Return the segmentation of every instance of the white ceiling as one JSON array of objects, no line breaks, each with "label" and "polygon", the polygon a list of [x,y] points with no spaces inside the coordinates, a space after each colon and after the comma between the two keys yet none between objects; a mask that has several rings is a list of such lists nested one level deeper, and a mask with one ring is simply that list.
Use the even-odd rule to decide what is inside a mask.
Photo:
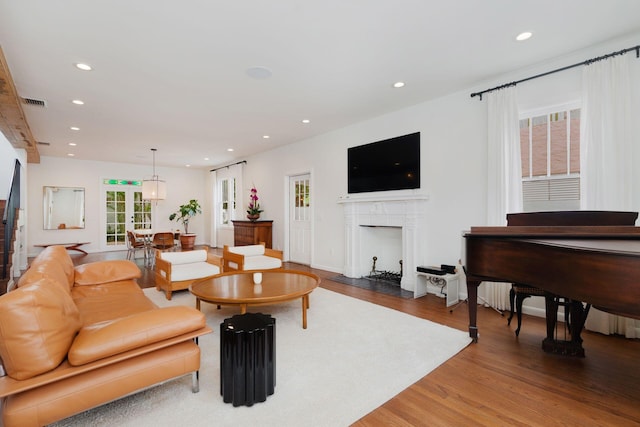
[{"label": "white ceiling", "polygon": [[[51,146],[38,146],[41,156],[63,156],[75,152],[74,158],[150,164],[152,148],[157,148],[157,165],[211,167],[240,160],[251,154],[287,144],[485,82],[496,76],[640,30],[640,0],[276,0],[0,0],[0,42],[19,95],[46,101],[46,108],[23,105],[34,138]],[[265,66],[273,73],[268,79],[254,79],[247,74],[248,67]],[[531,30],[535,35],[527,42],[515,42],[516,34]],[[95,70],[83,73],[73,66],[79,62],[89,63]],[[406,87],[394,90],[392,83],[404,80]],[[71,99],[83,99],[85,106],[72,105]]]}]

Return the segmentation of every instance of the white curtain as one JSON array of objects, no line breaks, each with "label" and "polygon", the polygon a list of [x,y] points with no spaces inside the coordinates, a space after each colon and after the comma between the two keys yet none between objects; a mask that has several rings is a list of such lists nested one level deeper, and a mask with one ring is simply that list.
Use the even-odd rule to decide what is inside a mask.
[{"label": "white curtain", "polygon": [[[222,244],[226,243],[233,244],[233,239],[229,243],[228,229],[224,235],[219,233],[225,233],[224,227],[220,226],[221,220],[220,216],[222,211],[221,186],[221,181],[231,179],[235,180],[236,199],[235,200],[236,204],[235,209],[231,213],[231,220],[238,219],[244,219],[244,210],[242,194],[244,167],[244,163],[234,164],[211,172],[210,180],[212,187],[212,211],[211,219],[212,223],[210,240],[213,247],[217,247],[219,243]],[[231,239],[234,237],[231,232]]]},{"label": "white curtain", "polygon": [[244,170],[244,163],[239,163],[229,167],[229,172],[231,177],[235,178],[235,184],[236,192],[235,197],[236,205],[232,219],[242,220],[246,219],[246,211],[245,213],[247,203],[245,203],[245,197],[249,198],[248,197],[248,191],[245,191],[243,182]]},{"label": "white curtain", "polygon": [[[640,186],[634,183],[633,161],[634,157],[633,137],[638,138],[638,134],[633,131],[634,125],[633,120],[638,120],[638,115],[632,113],[633,108],[632,96],[638,77],[632,82],[631,64],[628,55],[622,55],[588,65],[583,69],[583,80],[581,130],[581,203],[582,209],[607,210],[637,210],[633,197],[634,192],[640,191]],[[622,334],[629,338],[639,338],[640,321],[612,315],[592,309],[585,324],[585,328],[606,334]]]},{"label": "white curtain", "polygon": [[220,197],[218,193],[217,172],[214,170],[210,172],[211,196],[212,204],[210,222],[211,220],[210,233],[210,246],[215,248],[217,245],[217,240],[218,228],[219,218],[218,220],[219,212],[219,203]]},{"label": "white curtain", "polygon": [[[512,86],[488,94],[488,180],[487,221],[488,225],[499,226],[506,225],[506,213],[522,212],[522,185],[519,119],[516,87]],[[484,298],[489,305],[503,310],[509,308],[509,301],[508,297],[510,285],[504,283],[484,282]]]}]

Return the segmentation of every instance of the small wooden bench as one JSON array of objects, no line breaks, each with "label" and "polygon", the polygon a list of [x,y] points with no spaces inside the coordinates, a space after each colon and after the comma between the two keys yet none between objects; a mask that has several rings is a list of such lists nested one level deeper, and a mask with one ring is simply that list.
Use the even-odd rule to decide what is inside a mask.
[{"label": "small wooden bench", "polygon": [[39,247],[46,248],[50,246],[63,246],[68,250],[74,250],[80,252],[84,254],[89,254],[84,250],[79,247],[90,243],[91,242],[79,242],[77,243],[59,243],[39,244],[35,244],[34,247]]}]

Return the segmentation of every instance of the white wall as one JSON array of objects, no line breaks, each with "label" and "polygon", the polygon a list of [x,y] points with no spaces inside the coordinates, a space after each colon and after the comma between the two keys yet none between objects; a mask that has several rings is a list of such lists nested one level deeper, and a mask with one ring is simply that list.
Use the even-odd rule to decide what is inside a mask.
[{"label": "white wall", "polygon": [[[347,194],[347,148],[417,131],[421,132],[421,193],[429,195],[428,222],[424,237],[426,250],[424,264],[455,264],[461,255],[462,243],[461,232],[472,226],[486,224],[486,149],[487,143],[486,102],[470,97],[471,93],[639,44],[640,34],[580,51],[556,60],[507,74],[449,95],[346,127],[332,132],[247,158],[240,202],[245,204],[252,184],[258,188],[263,210],[262,219],[273,219],[273,247],[279,249],[285,248],[285,219],[286,179],[288,175],[311,172],[312,185],[313,233],[312,266],[330,271],[341,272],[344,266],[344,228],[342,206],[336,201]],[[99,236],[96,208],[100,178],[110,176],[139,178],[147,173],[148,166],[141,166],[62,159],[44,158],[41,165],[29,165],[29,221],[30,231],[29,244],[58,240],[84,240],[96,242]],[[87,229],[77,236],[55,234],[77,231],[42,231],[41,194],[43,185],[87,186]],[[159,203],[160,226],[175,229],[175,223],[161,222],[180,204],[193,197],[206,201],[206,212],[193,221],[193,230],[199,234],[198,243],[207,243],[210,235],[210,217],[211,183],[207,172],[184,169],[159,168],[159,174],[167,179],[169,199]],[[580,99],[581,67],[518,85],[519,109],[529,110]],[[403,90],[411,90],[410,82]],[[637,66],[640,73],[640,59]]]},{"label": "white wall", "polygon": [[[331,271],[342,272],[344,261],[344,227],[342,207],[336,200],[347,194],[347,148],[417,131],[421,132],[421,193],[429,195],[428,222],[425,235],[426,253],[423,263],[428,265],[455,264],[461,255],[462,245],[461,232],[473,226],[486,224],[487,103],[476,98],[470,98],[470,93],[559,68],[638,44],[639,36],[623,39],[590,48],[562,58],[512,73],[450,95],[359,123],[301,142],[250,157],[245,170],[246,187],[253,182],[258,187],[264,209],[263,218],[274,220],[274,247],[282,249],[285,245],[284,239],[285,199],[282,183],[286,175],[312,170],[313,244],[312,266]],[[582,66],[518,85],[519,109],[523,111],[580,100]],[[531,312],[544,313],[542,302],[531,301]],[[640,59],[636,65],[640,73]],[[248,187],[242,190],[248,194]]]},{"label": "white wall", "polygon": [[[109,178],[139,180],[150,174],[151,166],[103,162],[41,156],[41,164],[29,164],[28,201],[28,216],[29,232],[27,243],[30,257],[41,250],[33,244],[50,243],[62,243],[84,241],[92,243],[83,247],[89,252],[100,251],[100,240],[103,234],[101,229],[102,179]],[[159,201],[155,207],[154,227],[157,231],[183,229],[182,225],[168,220],[169,215],[191,199],[198,199],[203,207],[203,215],[199,215],[192,219],[189,226],[189,231],[197,234],[196,244],[208,243],[208,223],[205,227],[205,220],[208,216],[210,199],[206,185],[208,172],[204,170],[177,168],[156,167],[156,171],[167,183],[167,200]],[[43,230],[42,197],[42,188],[42,186],[85,187],[86,229]]]},{"label": "white wall", "polygon": [[[20,196],[20,211],[16,233],[16,240],[14,243],[12,264],[14,272],[9,276],[14,277],[20,276],[20,271],[27,267],[26,239],[27,229],[25,224],[27,192],[25,191],[27,179],[27,152],[23,149],[15,149],[7,139],[0,132],[0,199],[8,199],[14,171],[15,161],[19,160],[22,166],[20,170],[20,180],[22,189]],[[11,280],[9,283],[9,290],[12,286]],[[1,211],[0,215],[4,215]]]},{"label": "white wall", "polygon": [[[12,176],[14,169],[15,160],[19,158],[17,151],[13,147],[10,142],[6,139],[2,133],[0,133],[0,199],[7,199],[10,189]],[[21,163],[22,159],[20,159]]]},{"label": "white wall", "polygon": [[245,183],[255,183],[260,192],[264,219],[274,219],[274,248],[283,248],[285,204],[283,185],[286,176],[303,171],[312,171],[312,197],[314,242],[312,266],[341,273],[344,265],[344,226],[342,205],[337,203],[339,198],[347,195],[347,148],[417,131],[421,132],[421,189],[411,194],[425,194],[429,196],[427,235],[423,236],[427,243],[427,258],[418,262],[434,264],[455,264],[460,256],[461,232],[471,225],[484,223],[485,213],[486,125],[486,105],[469,99],[468,92],[464,91],[430,102],[363,122],[311,139],[254,156],[248,159],[245,171]]},{"label": "white wall", "polygon": [[347,195],[347,148],[417,131],[421,132],[421,189],[411,193],[429,195],[427,235],[423,236],[427,243],[426,259],[418,262],[433,264],[455,264],[460,256],[461,232],[472,225],[485,223],[486,139],[486,104],[469,99],[469,93],[464,91],[430,102],[363,122],[311,139],[254,156],[248,159],[245,171],[245,183],[254,182],[261,194],[264,218],[274,220],[274,247],[283,249],[285,204],[282,184],[286,176],[302,171],[312,170],[312,197],[314,242],[312,266],[341,273],[344,262],[344,226],[342,205],[337,203],[339,198]]}]

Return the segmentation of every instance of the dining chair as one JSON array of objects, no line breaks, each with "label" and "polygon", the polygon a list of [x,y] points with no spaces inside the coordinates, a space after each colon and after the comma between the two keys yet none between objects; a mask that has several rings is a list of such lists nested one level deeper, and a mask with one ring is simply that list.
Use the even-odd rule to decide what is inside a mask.
[{"label": "dining chair", "polygon": [[132,256],[135,261],[136,255],[136,251],[141,250],[143,253],[146,262],[148,254],[147,247],[145,243],[142,239],[138,239],[132,231],[127,231],[127,248],[128,250],[127,255],[127,259],[131,260]]},{"label": "dining chair", "polygon": [[174,238],[174,234],[171,232],[159,232],[154,234],[152,244],[153,248],[162,251],[167,251],[173,249],[175,245]]},{"label": "dining chair", "polygon": [[159,232],[154,234],[151,244],[150,257],[150,263],[152,268],[155,268],[155,257],[154,253],[157,251],[165,252],[170,251],[175,247],[174,236],[173,232]]}]

